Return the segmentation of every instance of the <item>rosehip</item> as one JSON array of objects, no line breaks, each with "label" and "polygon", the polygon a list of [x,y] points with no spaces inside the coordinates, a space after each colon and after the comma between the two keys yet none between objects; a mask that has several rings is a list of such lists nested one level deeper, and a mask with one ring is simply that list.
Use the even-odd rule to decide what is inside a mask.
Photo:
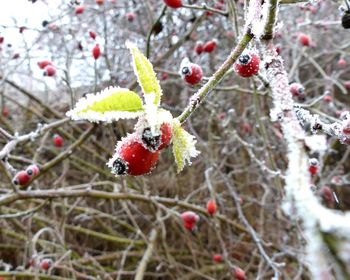
[{"label": "rosehip", "polygon": [[4,37],[2,36],[0,36],[0,43],[1,45],[4,41]]},{"label": "rosehip", "polygon": [[116,155],[110,160],[109,165],[112,169],[112,173],[118,175],[130,175],[137,176],[149,173],[155,166],[158,160],[159,156],[159,151],[152,152],[147,149],[140,143],[138,138],[139,136],[135,133],[128,136],[121,141],[117,146]]},{"label": "rosehip", "polygon": [[199,216],[195,213],[191,211],[187,211],[183,213],[182,212],[181,216],[184,226],[187,230],[193,231],[195,228],[196,224],[199,220]]},{"label": "rosehip", "polygon": [[55,134],[57,135],[54,135],[53,140],[55,146],[59,148],[63,147],[63,138],[59,135]]},{"label": "rosehip", "polygon": [[237,62],[236,62],[234,67],[236,72],[242,77],[250,77],[257,74],[259,70],[260,64],[260,59],[258,55],[252,52],[248,52],[243,54],[239,57]]},{"label": "rosehip", "polygon": [[13,59],[17,59],[21,56],[20,55],[19,53],[15,53],[12,58]]},{"label": "rosehip", "polygon": [[346,60],[342,58],[338,60],[337,64],[338,68],[345,68],[347,64]]},{"label": "rosehip", "polygon": [[126,13],[126,17],[129,22],[133,22],[136,16],[135,17],[135,13],[131,12],[127,12],[129,13]]},{"label": "rosehip", "polygon": [[292,95],[296,97],[300,97],[304,96],[305,92],[305,88],[299,83],[293,83],[289,85],[289,89]]},{"label": "rosehip", "polygon": [[167,80],[169,76],[168,73],[163,72],[161,75],[161,79],[162,81]]},{"label": "rosehip", "polygon": [[85,9],[85,7],[83,6],[77,6],[75,9],[75,14],[83,14]]},{"label": "rosehip", "polygon": [[304,46],[309,46],[311,45],[311,41],[310,37],[307,34],[301,33],[299,35],[299,40],[300,44],[302,44]]},{"label": "rosehip", "polygon": [[217,43],[216,40],[211,40],[207,42],[203,47],[203,51],[209,53],[213,52],[216,48],[217,47]]},{"label": "rosehip", "polygon": [[46,259],[41,260],[40,264],[40,268],[44,270],[48,270],[52,265],[52,260],[48,258],[44,258]]},{"label": "rosehip", "polygon": [[26,171],[21,171],[19,172],[18,172],[15,176],[13,180],[13,183],[16,185],[25,186],[29,183],[31,178],[27,173]]},{"label": "rosehip", "polygon": [[197,42],[195,46],[195,51],[197,55],[200,55],[203,51],[204,50],[203,43],[201,42]]},{"label": "rosehip", "polygon": [[344,123],[343,121],[342,130],[343,134],[347,135],[348,137],[350,134],[350,121],[345,121]]},{"label": "rosehip", "polygon": [[103,5],[104,4],[104,0],[96,0],[96,4],[99,5]]},{"label": "rosehip", "polygon": [[343,82],[345,83],[343,84],[346,89],[349,90],[350,90],[350,81],[345,81],[347,82]]},{"label": "rosehip", "polygon": [[56,70],[53,66],[49,65],[45,67],[44,75],[47,76],[52,77],[50,76],[54,76],[56,72]]},{"label": "rosehip", "polygon": [[222,262],[223,258],[222,255],[218,254],[214,254],[216,255],[213,255],[213,261],[217,263],[218,263]]},{"label": "rosehip", "polygon": [[152,133],[152,132],[150,128],[145,128],[142,133],[141,138],[142,143],[145,148],[152,152],[158,151],[168,146],[171,140],[172,136],[172,130],[170,124],[167,123],[163,123],[160,128],[160,133]]},{"label": "rosehip", "polygon": [[166,5],[172,8],[178,8],[182,7],[183,3],[182,5],[182,0],[163,0]]},{"label": "rosehip", "polygon": [[314,158],[313,158],[311,159],[310,159],[309,163],[310,167],[309,165],[309,171],[312,176],[316,175],[318,172],[318,160]]},{"label": "rosehip", "polygon": [[29,166],[28,166],[26,170],[27,174],[31,177],[35,177],[39,175],[40,171],[38,166],[34,164]]},{"label": "rosehip", "polygon": [[245,272],[241,269],[239,267],[235,267],[233,270],[233,274],[236,279],[239,280],[245,280],[246,278]]},{"label": "rosehip", "polygon": [[215,200],[212,199],[208,201],[206,207],[207,205],[207,210],[208,214],[212,216],[213,215],[215,214],[217,210],[217,206]]},{"label": "rosehip", "polygon": [[7,107],[3,107],[2,112],[2,116],[6,118],[9,116],[9,111]]},{"label": "rosehip", "polygon": [[201,81],[203,77],[203,73],[201,68],[199,65],[192,63],[187,63],[182,66],[181,71],[180,73],[183,79],[189,84],[193,85],[197,84]]},{"label": "rosehip", "polygon": [[329,205],[333,204],[334,202],[334,198],[331,188],[328,186],[323,186],[321,189],[321,194],[324,201]]},{"label": "rosehip", "polygon": [[100,57],[101,51],[99,45],[100,44],[96,44],[93,49],[92,52],[92,54],[95,60],[96,60]]},{"label": "rosehip", "polygon": [[328,94],[324,96],[323,99],[324,101],[328,103],[332,102],[332,96]]},{"label": "rosehip", "polygon": [[91,31],[89,31],[89,36],[94,40],[95,40],[97,35],[96,34],[95,32]]},{"label": "rosehip", "polygon": [[45,61],[40,61],[37,63],[40,69],[44,69],[46,66],[51,65],[52,65],[52,62],[47,60],[43,60]]}]

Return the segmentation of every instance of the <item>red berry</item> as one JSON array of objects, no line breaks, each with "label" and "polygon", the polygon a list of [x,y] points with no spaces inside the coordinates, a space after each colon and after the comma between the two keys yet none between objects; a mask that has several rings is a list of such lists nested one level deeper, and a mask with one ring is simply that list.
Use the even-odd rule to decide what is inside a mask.
[{"label": "red berry", "polygon": [[203,51],[209,53],[213,52],[216,48],[217,47],[217,43],[216,40],[211,40],[207,42],[203,47]]},{"label": "red berry", "polygon": [[170,144],[172,137],[172,128],[170,124],[168,123],[163,123],[160,128],[161,134],[161,142],[159,147],[158,150],[161,150],[165,148]]},{"label": "red berry", "polygon": [[307,34],[301,33],[299,35],[299,40],[300,44],[302,44],[304,46],[309,46],[311,45],[311,41],[310,37]]},{"label": "red berry", "polygon": [[318,171],[318,167],[316,166],[310,166],[309,169],[309,171],[312,176],[316,175]]},{"label": "red berry", "polygon": [[216,200],[212,199],[208,201],[206,207],[207,205],[207,210],[208,214],[212,216],[213,215],[215,214],[217,210],[217,206],[215,201]]},{"label": "red berry", "polygon": [[40,264],[40,268],[44,270],[48,270],[52,265],[52,260],[48,258],[44,258],[46,259],[41,260]]},{"label": "red berry", "polygon": [[304,96],[305,92],[305,88],[299,83],[292,83],[291,85],[290,83],[289,89],[292,95],[296,97],[300,97]]},{"label": "red berry", "polygon": [[343,84],[346,89],[349,90],[350,90],[350,81],[345,81],[347,82],[343,82],[345,83]]},{"label": "red berry", "polygon": [[195,46],[195,51],[197,55],[199,55],[203,52],[204,48],[202,42],[197,42],[197,44]]},{"label": "red berry", "polygon": [[4,37],[2,36],[0,36],[0,43],[1,45],[4,41]]},{"label": "red berry", "polygon": [[100,57],[101,51],[99,45],[100,44],[96,44],[93,49],[92,52],[92,54],[95,60],[96,60]]},{"label": "red berry", "polygon": [[103,5],[104,4],[104,0],[96,0],[96,4],[99,5]]},{"label": "red berry", "polygon": [[161,79],[162,81],[167,80],[169,76],[168,73],[163,72],[161,75]]},{"label": "red berry", "polygon": [[332,102],[332,96],[328,94],[324,96],[323,99],[324,101],[328,103]]},{"label": "red berry", "polygon": [[187,211],[183,213],[182,212],[181,216],[183,223],[184,226],[187,230],[192,231],[196,228],[196,224],[199,220],[199,216],[195,213],[191,211]]},{"label": "red berry", "polygon": [[338,68],[345,68],[347,64],[346,60],[342,58],[338,60],[337,64]]},{"label": "red berry", "polygon": [[222,255],[218,254],[214,254],[216,255],[213,255],[213,261],[217,263],[218,263],[222,262],[223,258]]},{"label": "red berry", "polygon": [[282,50],[281,47],[277,46],[276,49],[275,49],[277,54],[280,55]]},{"label": "red berry", "polygon": [[17,173],[14,178],[13,183],[16,185],[25,186],[29,183],[31,178],[27,173],[26,171],[21,171]]},{"label": "red berry", "polygon": [[15,53],[12,58],[13,59],[17,59],[21,56],[20,55],[19,53]]},{"label": "red berry", "polygon": [[38,166],[34,164],[29,166],[28,166],[26,170],[27,174],[32,177],[35,177],[39,175],[40,171]]},{"label": "red berry", "polygon": [[345,121],[347,122],[343,122],[342,130],[343,134],[347,135],[348,137],[350,134],[350,121]]},{"label": "red berry", "polygon": [[182,66],[181,71],[182,78],[189,84],[193,85],[197,84],[201,81],[203,77],[203,73],[201,67],[198,65],[193,63],[189,63]]},{"label": "red berry", "polygon": [[63,138],[59,135],[55,134],[57,135],[54,135],[53,140],[54,141],[54,145],[59,148],[63,147]]},{"label": "red berry", "polygon": [[135,13],[131,12],[127,12],[129,13],[126,13],[126,17],[129,22],[133,22],[136,16]]},{"label": "red berry", "polygon": [[233,274],[236,279],[239,280],[245,280],[246,278],[245,272],[241,269],[239,267],[235,267],[233,270]]},{"label": "red berry", "polygon": [[260,61],[260,59],[258,55],[252,52],[248,53],[243,54],[239,57],[237,62],[236,62],[234,67],[236,72],[242,77],[250,77],[258,73],[259,69]]},{"label": "red berry", "polygon": [[178,8],[182,7],[183,3],[182,5],[182,0],[163,0],[166,5],[172,8]]},{"label": "red berry", "polygon": [[333,203],[334,203],[334,198],[333,193],[330,187],[328,186],[323,186],[321,189],[321,194],[324,201],[329,205]]},{"label": "red berry", "polygon": [[95,40],[97,35],[96,34],[95,32],[91,31],[89,31],[89,36],[94,40]]},{"label": "red berry", "polygon": [[51,65],[52,65],[52,62],[47,60],[43,60],[45,61],[40,61],[37,63],[40,69],[44,69],[46,66]]},{"label": "red berry", "polygon": [[75,14],[83,14],[85,9],[85,7],[83,6],[77,6],[75,9]]},{"label": "red berry", "polygon": [[2,116],[6,118],[9,116],[9,111],[7,107],[3,107],[2,112]]},{"label": "red berry", "polygon": [[155,166],[158,160],[159,156],[159,151],[152,152],[144,147],[140,142],[138,134],[134,133],[125,138],[118,144],[117,149],[117,157],[112,163],[112,173],[119,175],[124,175],[126,174],[136,176],[143,175],[149,173]]},{"label": "red berry", "polygon": [[45,67],[45,71],[44,74],[45,76],[49,76],[50,77],[55,75],[56,71],[56,70],[53,66],[49,65]]}]

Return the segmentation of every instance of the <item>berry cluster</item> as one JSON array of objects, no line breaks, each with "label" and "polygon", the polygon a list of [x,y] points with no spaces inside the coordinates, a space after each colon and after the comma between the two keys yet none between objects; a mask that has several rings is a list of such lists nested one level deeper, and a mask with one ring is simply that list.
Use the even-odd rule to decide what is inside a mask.
[{"label": "berry cluster", "polygon": [[162,123],[158,132],[153,132],[149,126],[144,124],[148,124],[143,119],[136,125],[136,129],[134,133],[130,134],[117,143],[116,153],[114,157],[110,160],[108,164],[112,169],[112,173],[116,175],[130,175],[137,176],[146,174],[151,172],[158,162],[160,151],[167,147],[170,143],[172,138],[172,129],[170,123]]},{"label": "berry cluster", "polygon": [[34,178],[39,175],[40,171],[38,166],[34,164],[29,166],[28,166],[26,170],[19,171],[14,177],[13,179],[13,183],[16,185],[24,186],[24,187],[29,185],[29,184],[33,179]]},{"label": "berry cluster", "polygon": [[56,74],[56,70],[54,66],[53,66],[51,61],[47,60],[42,60],[44,61],[40,61],[36,64],[38,64],[39,68],[44,70],[44,76],[48,76],[51,77],[55,75]]}]

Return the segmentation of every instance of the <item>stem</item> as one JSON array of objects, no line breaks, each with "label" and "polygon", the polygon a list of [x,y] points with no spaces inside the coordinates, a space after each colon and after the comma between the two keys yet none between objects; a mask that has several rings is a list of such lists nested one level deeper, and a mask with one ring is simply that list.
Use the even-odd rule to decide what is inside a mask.
[{"label": "stem", "polygon": [[212,76],[204,86],[196,93],[191,97],[189,105],[185,109],[183,113],[177,118],[181,123],[185,122],[188,117],[198,108],[200,104],[221,80],[227,71],[229,71],[232,66],[241,53],[242,53],[248,44],[253,38],[253,34],[247,32],[242,38],[236,47],[234,48],[229,56],[216,72]]}]

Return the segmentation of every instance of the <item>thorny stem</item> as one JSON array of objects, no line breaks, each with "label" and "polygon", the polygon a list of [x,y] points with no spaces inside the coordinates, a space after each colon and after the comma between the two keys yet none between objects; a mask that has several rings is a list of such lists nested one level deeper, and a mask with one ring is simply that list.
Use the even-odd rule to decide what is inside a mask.
[{"label": "thorny stem", "polygon": [[198,108],[201,103],[214,88],[221,80],[227,71],[229,71],[239,56],[244,50],[248,44],[253,38],[253,34],[247,32],[242,38],[236,47],[232,51],[231,53],[225,61],[220,67],[212,76],[205,85],[200,88],[197,93],[192,96],[188,105],[180,116],[176,117],[181,123],[185,122],[190,115]]}]

